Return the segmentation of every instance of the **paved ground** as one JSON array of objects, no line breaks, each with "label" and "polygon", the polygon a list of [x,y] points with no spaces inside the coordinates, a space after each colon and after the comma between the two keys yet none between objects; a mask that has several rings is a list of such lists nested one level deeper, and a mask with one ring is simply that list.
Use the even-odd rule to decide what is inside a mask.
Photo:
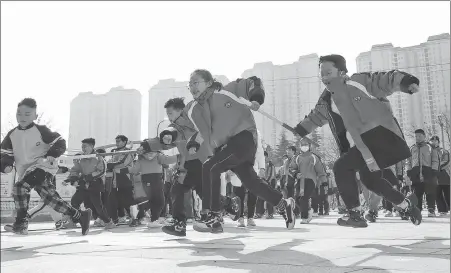
[{"label": "paved ground", "polygon": [[[224,234],[211,234],[197,233],[189,226],[187,238],[178,239],[165,234],[157,230],[149,230],[144,227],[135,228],[121,227],[108,232],[94,227],[88,236],[80,236],[80,229],[56,231],[51,230],[31,231],[27,237],[1,232],[1,273],[47,273],[98,272],[107,273],[126,272],[131,273],[212,272],[245,272],[249,273],[310,272],[373,272],[377,273],[394,272],[414,272],[419,273],[450,272],[450,217],[432,219],[427,217],[421,226],[415,227],[409,222],[402,221],[397,218],[380,218],[378,223],[372,224],[367,229],[355,229],[336,226],[336,214],[322,218],[316,218],[308,225],[298,225],[291,232],[284,229],[282,219],[266,220],[257,220],[258,228],[235,228],[231,220],[227,220]],[[53,223],[32,223],[29,229],[53,228]]]}]

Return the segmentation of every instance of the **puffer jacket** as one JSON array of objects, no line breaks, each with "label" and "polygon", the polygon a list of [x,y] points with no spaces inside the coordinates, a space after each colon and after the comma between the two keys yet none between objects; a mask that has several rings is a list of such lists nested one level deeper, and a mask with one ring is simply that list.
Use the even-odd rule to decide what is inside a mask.
[{"label": "puffer jacket", "polygon": [[163,165],[168,165],[176,163],[178,157],[177,155],[173,156],[167,156],[161,153],[157,152],[152,152],[142,155],[138,156],[138,160],[135,161],[132,167],[129,167],[129,172],[133,174],[138,174],[138,173],[142,175],[155,173],[162,174],[163,172]]},{"label": "puffer jacket", "polygon": [[[393,115],[389,102],[386,97],[397,91],[409,93],[408,88],[413,83],[419,84],[419,80],[415,77],[404,72],[395,70],[388,72],[364,73],[354,74],[350,77],[343,78],[339,77],[331,80],[327,92],[331,92],[331,98],[335,104],[343,121],[344,126],[351,136],[357,148],[361,153],[367,165],[376,163],[380,169],[384,169],[410,157],[410,151],[399,126]],[[297,125],[295,129],[302,137],[307,135],[315,129],[327,123],[333,122],[328,105],[323,101],[319,102],[308,116]],[[338,143],[339,140],[338,131],[331,123],[331,129]]]},{"label": "puffer jacket", "polygon": [[318,156],[310,152],[305,152],[298,155],[296,159],[296,163],[299,171],[302,175],[301,184],[301,189],[303,189],[303,185],[304,179],[310,179],[314,182],[317,187],[324,183],[328,183],[327,177],[324,166]]}]

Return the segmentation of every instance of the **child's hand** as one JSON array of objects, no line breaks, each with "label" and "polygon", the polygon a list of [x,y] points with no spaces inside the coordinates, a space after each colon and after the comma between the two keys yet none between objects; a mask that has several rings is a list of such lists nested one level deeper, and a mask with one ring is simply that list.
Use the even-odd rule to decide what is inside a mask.
[{"label": "child's hand", "polygon": [[188,152],[189,152],[190,155],[193,155],[197,153],[196,149],[197,148],[193,147],[191,148],[190,148]]},{"label": "child's hand", "polygon": [[413,83],[408,87],[408,91],[412,94],[419,92],[419,86],[417,84]]},{"label": "child's hand", "polygon": [[6,166],[4,169],[4,173],[6,174],[11,172],[13,168],[12,166]]},{"label": "child's hand", "polygon": [[259,107],[260,109],[260,105],[259,103],[255,101],[251,101],[252,105],[251,104],[250,109],[254,111],[258,111]]}]

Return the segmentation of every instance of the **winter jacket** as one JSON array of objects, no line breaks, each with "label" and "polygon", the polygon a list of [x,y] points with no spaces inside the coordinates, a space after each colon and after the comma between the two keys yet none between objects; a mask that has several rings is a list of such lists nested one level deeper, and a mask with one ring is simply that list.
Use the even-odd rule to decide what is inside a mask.
[{"label": "winter jacket", "polygon": [[442,148],[438,147],[438,150],[440,158],[440,170],[438,182],[442,185],[450,185],[450,152]]},{"label": "winter jacket", "polygon": [[[368,166],[375,162],[381,170],[410,157],[410,151],[399,126],[393,115],[389,102],[386,97],[397,91],[409,93],[408,88],[413,83],[419,84],[419,79],[409,74],[395,70],[390,72],[358,73],[346,78],[339,77],[331,80],[328,89],[342,119],[344,127],[349,133]],[[323,98],[317,104],[310,114],[296,126],[296,130],[301,136],[305,136],[318,127],[329,122],[334,136],[338,143],[345,135],[337,129],[330,113],[330,108]]]},{"label": "winter jacket", "polygon": [[142,174],[140,175],[155,173],[163,174],[163,169],[162,165],[168,165],[176,163],[178,157],[177,155],[173,156],[167,156],[161,153],[157,152],[152,152],[139,156],[138,159],[134,163],[132,167],[129,167],[129,172],[133,174]]},{"label": "winter jacket", "polygon": [[296,163],[299,171],[302,175],[301,182],[301,189],[303,189],[303,183],[304,179],[310,179],[314,182],[317,187],[324,183],[328,183],[327,177],[324,166],[318,156],[310,152],[305,152],[298,155],[296,159]]},{"label": "winter jacket", "polygon": [[421,170],[422,175],[427,178],[432,177],[436,177],[438,173],[440,165],[440,161],[439,154],[438,150],[433,147],[429,143],[421,142],[422,143],[417,143],[411,146],[411,152],[412,156],[408,159],[408,168],[407,175],[410,177],[412,181],[416,180],[415,177],[419,176]]},{"label": "winter jacket", "polygon": [[[108,177],[112,175],[113,183],[113,187],[124,188],[133,187],[133,183],[131,175],[129,174],[129,170],[128,168],[133,166],[134,155],[130,154],[124,155],[115,155],[108,161],[107,166],[107,172],[106,176]],[[124,147],[120,148],[112,149],[112,152],[126,151],[131,149]]]},{"label": "winter jacket", "polygon": [[72,177],[80,178],[89,176],[90,177],[89,181],[81,181],[81,183],[88,182],[89,184],[89,188],[93,190],[102,191],[104,190],[104,179],[106,171],[106,163],[104,159],[100,157],[86,158],[78,160],[74,160],[74,166],[70,169],[69,174],[69,178]]},{"label": "winter jacket", "polygon": [[258,141],[257,130],[253,114],[251,109],[240,101],[240,97],[250,101],[257,101],[261,106],[264,102],[265,93],[261,84],[257,86],[253,80],[249,78],[230,83],[220,90],[208,89],[195,100],[188,103],[185,109],[185,113],[191,120],[199,134],[193,136],[188,142],[188,148],[198,146],[204,142],[206,142],[212,152],[228,143],[229,139],[241,132],[247,130],[253,134],[256,147]]},{"label": "winter jacket", "polygon": [[285,177],[285,181],[290,181],[288,180],[289,176],[291,179],[296,179],[296,176],[299,171],[299,166],[297,163],[297,155],[295,155],[293,156],[284,162],[283,171],[283,176]]},{"label": "winter jacket", "polygon": [[53,132],[46,126],[32,123],[30,125],[23,129],[19,126],[8,132],[8,133],[1,143],[1,172],[4,172],[5,167],[16,165],[18,180],[21,180],[25,174],[34,169],[39,168],[51,174],[55,175],[58,170],[58,163],[51,164],[43,159],[49,156],[56,158],[60,157],[66,151],[66,141],[61,137],[59,133]]},{"label": "winter jacket", "polygon": [[275,179],[276,179],[276,172],[274,164],[269,160],[266,162],[265,173],[265,180],[269,182]]}]

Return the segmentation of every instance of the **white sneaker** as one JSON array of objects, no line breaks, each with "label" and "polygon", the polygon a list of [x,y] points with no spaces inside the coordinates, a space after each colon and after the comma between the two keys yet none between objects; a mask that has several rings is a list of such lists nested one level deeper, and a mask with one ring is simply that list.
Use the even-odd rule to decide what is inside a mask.
[{"label": "white sneaker", "polygon": [[149,222],[147,225],[148,228],[162,228],[164,226],[164,222],[162,220],[161,222],[159,218],[158,220],[152,221],[154,222]]},{"label": "white sneaker", "polygon": [[254,219],[250,218],[250,220],[248,217],[247,222],[247,226],[254,227],[256,226]]},{"label": "white sneaker", "polygon": [[245,222],[243,217],[240,217],[237,222],[238,222],[237,227],[245,227]]},{"label": "white sneaker", "polygon": [[394,215],[396,216],[394,217],[400,217],[400,214],[397,210]]},{"label": "white sneaker", "polygon": [[446,216],[447,214],[447,212],[440,212],[439,215],[442,216]]},{"label": "white sneaker", "polygon": [[188,223],[186,224],[192,224],[193,223],[193,219],[192,218],[188,218],[186,222]]},{"label": "white sneaker", "polygon": [[120,217],[118,220],[118,224],[127,224],[128,223],[128,219],[125,217]]},{"label": "white sneaker", "polygon": [[312,215],[312,217],[318,217],[318,213],[313,212]]},{"label": "white sneaker", "polygon": [[301,219],[301,222],[299,223],[304,224],[309,224],[311,220],[312,219]]},{"label": "white sneaker", "polygon": [[94,221],[93,226],[96,227],[104,227],[105,225],[104,221],[99,218],[98,218]]},{"label": "white sneaker", "polygon": [[393,215],[391,211],[388,211],[385,215],[385,217],[393,217]]}]

